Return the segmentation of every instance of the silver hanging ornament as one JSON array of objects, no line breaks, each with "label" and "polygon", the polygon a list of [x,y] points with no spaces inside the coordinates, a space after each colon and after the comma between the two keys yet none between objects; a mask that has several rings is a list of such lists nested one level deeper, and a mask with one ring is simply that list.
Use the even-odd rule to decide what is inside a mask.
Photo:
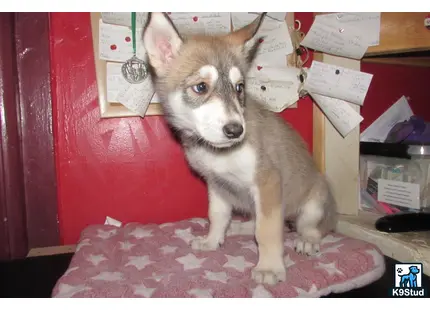
[{"label": "silver hanging ornament", "polygon": [[122,74],[126,81],[132,84],[138,84],[142,82],[147,78],[148,74],[148,70],[147,65],[144,61],[140,59],[135,56],[133,56],[133,57],[126,61],[122,66]]},{"label": "silver hanging ornament", "polygon": [[122,75],[126,81],[132,84],[137,84],[142,83],[146,79],[148,75],[148,71],[147,64],[136,56],[137,51],[136,46],[136,12],[132,12],[131,15],[132,32],[133,56],[122,65]]}]

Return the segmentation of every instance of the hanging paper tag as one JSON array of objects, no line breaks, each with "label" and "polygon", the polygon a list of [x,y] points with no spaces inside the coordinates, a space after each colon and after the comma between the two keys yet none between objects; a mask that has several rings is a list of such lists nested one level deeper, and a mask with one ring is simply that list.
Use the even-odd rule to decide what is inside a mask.
[{"label": "hanging paper tag", "polygon": [[119,92],[117,96],[117,101],[122,104],[131,111],[136,113],[143,118],[154,94],[151,78],[148,78],[138,84],[129,84],[124,86]]},{"label": "hanging paper tag", "polygon": [[310,93],[314,93],[329,97],[340,99],[359,105],[363,105],[366,96],[373,76],[372,74],[350,69],[343,67],[315,61],[313,61],[306,78],[304,89]]},{"label": "hanging paper tag", "polygon": [[317,51],[348,58],[359,59],[363,57],[369,46],[369,42],[357,29],[350,25],[338,22],[336,19],[328,19],[320,18],[317,16],[308,33],[301,43],[301,45]]},{"label": "hanging paper tag", "polygon": [[350,103],[338,99],[327,97],[320,95],[310,93],[311,96],[327,118],[341,135],[345,137],[362,122],[363,118],[354,108],[350,106]]},{"label": "hanging paper tag", "polygon": [[280,112],[292,105],[296,103],[299,99],[298,93],[300,85],[299,75],[300,73],[300,69],[293,67],[280,67],[258,66],[256,70],[251,71],[247,79],[247,86],[248,92],[264,103],[268,109],[274,112]]}]

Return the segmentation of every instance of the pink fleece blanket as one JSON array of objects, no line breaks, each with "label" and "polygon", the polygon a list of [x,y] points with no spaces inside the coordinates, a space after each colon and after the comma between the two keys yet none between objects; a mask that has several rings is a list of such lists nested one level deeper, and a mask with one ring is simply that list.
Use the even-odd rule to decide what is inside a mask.
[{"label": "pink fleece blanket", "polygon": [[258,261],[257,248],[253,235],[252,223],[243,223],[239,220],[234,220],[227,234],[224,245],[216,251],[207,252],[193,251],[189,245],[190,240],[197,236],[206,235],[209,223],[204,219],[197,218],[173,223],[144,225],[132,223],[120,228],[107,225],[91,225],[83,231],[75,253],[68,269],[57,283],[52,293],[53,297],[230,297],[318,297],[335,292],[343,292],[366,285],[380,278],[385,270],[384,258],[379,249],[371,244],[334,233],[324,237],[319,255],[310,258],[296,253],[293,247],[295,233],[285,231],[285,262],[287,269],[287,281],[270,286],[255,283],[251,278],[251,269]]}]

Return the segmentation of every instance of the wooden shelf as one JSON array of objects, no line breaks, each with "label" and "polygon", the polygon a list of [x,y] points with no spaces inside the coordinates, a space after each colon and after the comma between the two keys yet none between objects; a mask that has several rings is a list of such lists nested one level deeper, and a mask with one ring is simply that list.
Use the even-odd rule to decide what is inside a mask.
[{"label": "wooden shelf", "polygon": [[385,255],[401,262],[417,262],[423,264],[424,273],[430,276],[430,232],[389,233],[380,232],[374,228],[375,221],[381,216],[368,212],[360,211],[358,216],[341,216],[337,228],[338,232],[347,236],[369,242],[376,245]]},{"label": "wooden shelf", "polygon": [[425,67],[430,67],[430,56],[412,57],[414,56],[405,56],[401,57],[375,57],[363,58],[362,61],[364,63],[377,63],[381,64],[402,65],[410,66]]},{"label": "wooden shelf", "polygon": [[31,249],[27,255],[27,257],[31,257],[44,256],[69,253],[74,253],[76,249],[76,245],[63,245],[61,246],[56,246],[39,248],[35,248]]},{"label": "wooden shelf", "polygon": [[381,14],[380,43],[378,46],[373,46],[369,48],[365,56],[385,55],[408,52],[421,51],[426,51],[430,50],[430,29],[425,28],[424,21],[425,19],[430,13],[426,12],[413,13],[383,12]]}]

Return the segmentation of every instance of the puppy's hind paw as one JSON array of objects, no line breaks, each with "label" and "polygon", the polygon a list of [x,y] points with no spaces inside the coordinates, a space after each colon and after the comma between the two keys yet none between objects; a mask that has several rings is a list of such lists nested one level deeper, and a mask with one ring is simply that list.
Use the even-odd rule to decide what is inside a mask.
[{"label": "puppy's hind paw", "polygon": [[295,251],[300,254],[304,254],[310,256],[316,255],[320,250],[320,246],[319,243],[312,243],[307,241],[303,241],[303,240],[299,238],[300,239],[296,239],[294,243]]}]

